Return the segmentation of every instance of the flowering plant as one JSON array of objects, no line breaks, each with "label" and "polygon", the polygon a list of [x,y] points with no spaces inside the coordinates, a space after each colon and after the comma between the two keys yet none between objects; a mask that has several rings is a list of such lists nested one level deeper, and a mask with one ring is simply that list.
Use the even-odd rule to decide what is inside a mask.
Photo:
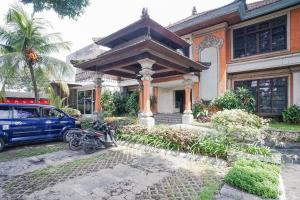
[{"label": "flowering plant", "polygon": [[263,131],[268,125],[268,120],[261,118],[254,114],[249,113],[244,110],[238,109],[233,109],[231,110],[226,110],[220,111],[216,113],[212,116],[212,123],[213,127],[217,129],[244,141],[248,140],[255,141],[262,141],[262,140],[264,136],[264,131]]}]

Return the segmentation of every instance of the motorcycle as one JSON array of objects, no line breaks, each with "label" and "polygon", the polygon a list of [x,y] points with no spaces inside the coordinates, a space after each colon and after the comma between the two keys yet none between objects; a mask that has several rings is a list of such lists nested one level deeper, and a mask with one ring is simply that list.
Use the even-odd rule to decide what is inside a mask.
[{"label": "motorcycle", "polygon": [[82,149],[85,153],[89,154],[93,153],[98,149],[103,149],[112,146],[117,146],[117,144],[115,138],[114,139],[115,130],[112,129],[111,126],[106,123],[103,123],[99,121],[95,121],[91,129],[83,130],[73,131],[72,136],[69,142],[69,148],[72,150],[76,151]]}]

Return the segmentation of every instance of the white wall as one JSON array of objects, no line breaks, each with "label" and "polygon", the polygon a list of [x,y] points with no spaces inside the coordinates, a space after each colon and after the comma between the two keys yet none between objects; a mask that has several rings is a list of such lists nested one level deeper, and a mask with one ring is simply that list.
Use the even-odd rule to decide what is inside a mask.
[{"label": "white wall", "polygon": [[300,71],[296,72],[293,72],[293,104],[297,104],[300,105]]},{"label": "white wall", "polygon": [[204,100],[211,100],[218,96],[218,80],[219,74],[218,76],[219,70],[219,60],[218,49],[214,47],[209,47],[211,48],[207,48],[200,52],[200,60],[203,62],[211,62],[211,67],[207,70],[202,71],[200,75],[200,98]]},{"label": "white wall", "polygon": [[161,113],[173,113],[175,108],[174,101],[175,103],[174,96],[174,91],[170,89],[158,88],[158,112]]}]

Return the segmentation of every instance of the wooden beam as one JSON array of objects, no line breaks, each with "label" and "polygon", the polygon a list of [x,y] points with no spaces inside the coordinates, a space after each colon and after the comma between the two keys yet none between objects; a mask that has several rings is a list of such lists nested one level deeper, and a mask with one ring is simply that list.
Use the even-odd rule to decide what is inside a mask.
[{"label": "wooden beam", "polygon": [[179,75],[180,73],[176,71],[172,70],[174,71],[165,72],[161,73],[155,73],[151,76],[154,78],[158,78],[170,76]]},{"label": "wooden beam", "polygon": [[125,72],[123,72],[115,70],[109,70],[111,71],[107,71],[104,73],[116,76],[124,77],[125,78],[129,78],[136,79],[136,75],[134,74],[129,73]]}]

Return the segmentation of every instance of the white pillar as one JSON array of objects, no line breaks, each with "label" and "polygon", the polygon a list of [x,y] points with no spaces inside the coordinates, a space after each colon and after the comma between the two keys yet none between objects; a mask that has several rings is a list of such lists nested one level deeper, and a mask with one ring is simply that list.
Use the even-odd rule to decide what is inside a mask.
[{"label": "white pillar", "polygon": [[141,69],[143,69],[139,72],[142,76],[141,81],[142,79],[143,87],[143,108],[140,110],[142,111],[139,115],[139,123],[147,127],[151,127],[154,126],[155,123],[152,112],[151,113],[150,102],[150,86],[151,82],[153,79],[151,76],[155,73],[152,69],[152,67],[155,62],[156,61],[147,58],[145,59],[140,60],[137,62],[141,65]]},{"label": "white pillar", "polygon": [[182,123],[185,124],[192,124],[193,122],[192,107],[191,95],[191,91],[193,87],[194,82],[199,80],[198,79],[193,73],[188,73],[190,74],[186,74],[182,77],[184,78],[184,82],[183,82],[185,86],[185,108],[184,113],[182,116]]},{"label": "white pillar", "polygon": [[293,78],[293,104],[296,104],[300,106],[300,71],[295,71],[292,73],[293,77],[292,80]]}]

